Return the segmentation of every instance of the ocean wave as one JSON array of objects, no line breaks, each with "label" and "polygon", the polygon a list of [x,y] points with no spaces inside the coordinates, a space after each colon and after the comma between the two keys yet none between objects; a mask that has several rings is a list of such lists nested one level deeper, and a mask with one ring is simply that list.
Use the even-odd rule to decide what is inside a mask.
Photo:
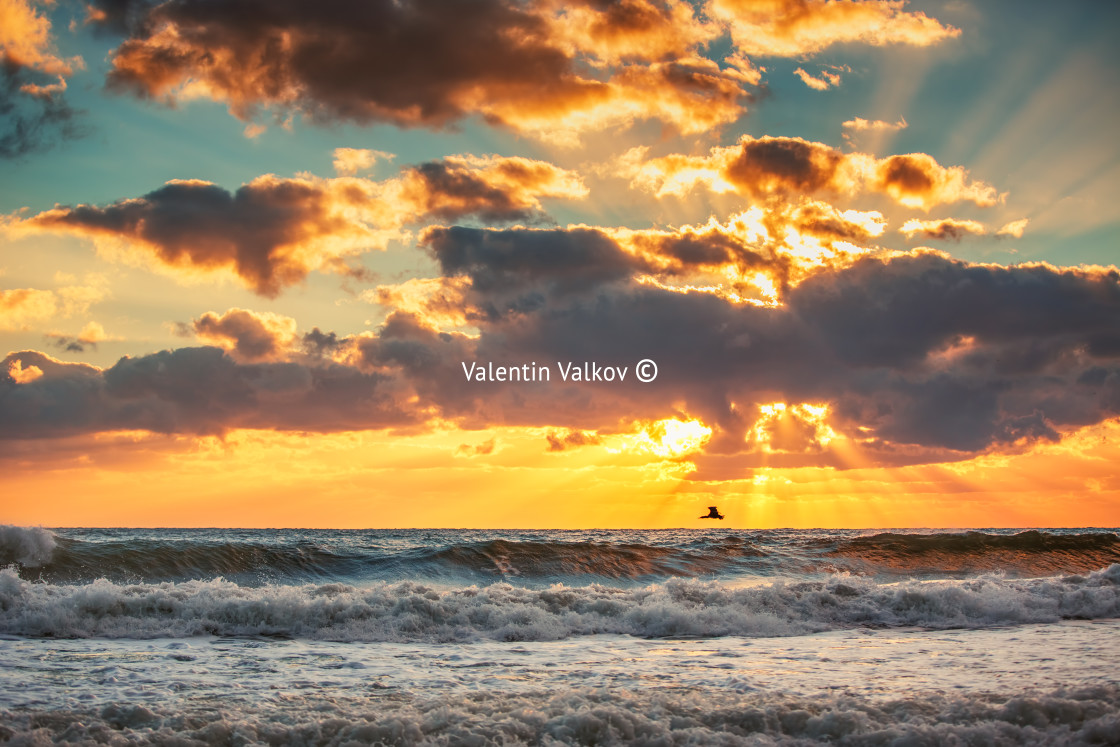
[{"label": "ocean wave", "polygon": [[0,525],[0,565],[18,564],[30,568],[36,568],[50,562],[57,544],[55,534],[40,527],[25,527],[9,525]]},{"label": "ocean wave", "polygon": [[199,635],[271,635],[343,641],[466,641],[484,639],[515,641],[548,640],[602,633],[642,636],[783,636],[862,626],[976,627],[1120,617],[1120,564],[1085,575],[1015,580],[995,575],[956,581],[909,581],[885,584],[864,578],[837,575],[821,581],[738,587],[714,581],[676,579],[640,588],[553,586],[539,590],[502,583],[440,590],[417,582],[377,583],[363,588],[337,583],[248,587],[224,580],[123,584],[102,580],[80,586],[27,582],[12,569],[0,570],[0,632],[15,636],[149,638]]},{"label": "ocean wave", "polygon": [[715,574],[726,569],[742,558],[762,557],[767,554],[739,537],[730,537],[703,543],[701,547],[687,548],[668,546],[658,547],[640,543],[546,542],[497,540],[453,546],[432,553],[431,560],[474,571],[497,571],[506,576],[521,576],[557,578],[583,576],[632,579],[655,576],[697,576]]},{"label": "ocean wave", "polygon": [[915,534],[884,533],[842,540],[825,554],[830,557],[848,558],[866,564],[877,571],[914,572],[928,571],[967,572],[1003,571],[1023,575],[1047,575],[1082,572],[1101,568],[1120,562],[1120,536],[1107,532],[1060,534],[1035,530],[1030,530],[1011,535],[992,534],[976,531],[959,533]]},{"label": "ocean wave", "polygon": [[227,579],[244,586],[335,582],[353,584],[412,581],[450,585],[484,585],[500,581],[526,586],[609,584],[634,587],[675,578],[700,578],[729,581],[751,578],[820,579],[834,573],[875,576],[881,580],[952,578],[996,572],[1025,578],[1094,571],[1120,562],[1120,537],[1110,532],[1025,531],[1016,534],[976,532],[925,534],[884,533],[862,536],[857,531],[774,531],[711,533],[680,531],[554,532],[496,532],[453,530],[366,531],[292,530],[48,530],[41,528],[4,526],[0,528],[0,566],[15,565],[24,578],[53,583],[86,583],[101,579],[124,583]]},{"label": "ocean wave", "polygon": [[688,547],[581,541],[560,542],[498,539],[395,550],[360,545],[342,548],[309,541],[269,543],[242,539],[128,537],[94,542],[68,537],[56,537],[47,530],[7,527],[0,537],[2,564],[15,564],[34,571],[31,576],[50,582],[81,582],[105,578],[116,581],[167,581],[225,578],[248,584],[272,581],[350,581],[422,579],[479,582],[518,578],[527,580],[618,579],[632,580],[712,575],[733,569],[744,560],[764,556],[764,552],[738,536],[694,543]]},{"label": "ocean wave", "polygon": [[470,694],[424,698],[370,697],[359,700],[289,696],[280,704],[217,704],[179,709],[124,702],[93,709],[0,712],[0,739],[14,743],[211,744],[234,743],[344,745],[350,744],[433,745],[459,744],[644,746],[685,744],[753,745],[764,744],[926,745],[951,744],[1054,745],[1114,743],[1120,728],[1120,687],[1101,685],[1041,692],[974,695],[934,695],[881,701],[844,695],[797,697],[758,692],[719,692],[717,701],[706,693],[665,691],[637,692],[568,687],[548,692]]}]

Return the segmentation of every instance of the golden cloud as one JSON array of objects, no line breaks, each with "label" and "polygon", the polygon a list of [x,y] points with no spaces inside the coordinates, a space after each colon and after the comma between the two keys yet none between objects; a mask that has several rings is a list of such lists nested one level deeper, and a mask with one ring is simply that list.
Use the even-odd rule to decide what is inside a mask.
[{"label": "golden cloud", "polygon": [[394,154],[377,150],[340,147],[333,150],[333,167],[337,175],[352,176],[362,171],[370,170],[379,161],[392,160],[395,156]]},{"label": "golden cloud", "polygon": [[650,191],[658,196],[683,195],[699,184],[716,193],[732,192],[755,198],[825,192],[846,195],[868,192],[885,194],[905,206],[927,210],[938,205],[966,201],[985,207],[995,205],[1004,198],[990,184],[969,180],[967,171],[959,166],[943,167],[927,154],[895,155],[880,159],[866,153],[844,153],[825,144],[797,138],[767,136],[757,139],[746,134],[737,145],[712,148],[707,156],[670,155],[646,160],[644,148],[633,149],[614,162],[615,172],[631,180],[632,186]]},{"label": "golden cloud", "polygon": [[948,218],[933,220],[910,219],[899,230],[908,238],[912,238],[916,234],[920,234],[924,237],[932,239],[945,239],[958,241],[966,235],[982,236],[987,233],[985,226],[977,221]]},{"label": "golden cloud", "polygon": [[1009,222],[1002,226],[997,232],[997,236],[1009,236],[1015,238],[1022,238],[1026,228],[1030,221],[1028,218],[1021,219]]},{"label": "golden cloud", "polygon": [[44,290],[31,288],[0,290],[0,329],[13,330],[25,330],[53,318],[74,316],[86,313],[90,306],[106,297],[107,293],[102,279],[97,276],[90,276],[88,285],[72,285],[53,290]]},{"label": "golden cloud", "polygon": [[713,0],[708,7],[709,13],[729,24],[733,42],[741,53],[754,56],[801,57],[815,54],[835,44],[858,43],[874,46],[901,44],[916,46],[929,46],[960,35],[960,29],[944,25],[920,12],[905,12],[905,0]]},{"label": "golden cloud", "polygon": [[37,12],[27,0],[0,0],[0,64],[19,68],[27,68],[51,75],[67,76],[84,66],[81,57],[61,58],[55,53],[50,20]]}]

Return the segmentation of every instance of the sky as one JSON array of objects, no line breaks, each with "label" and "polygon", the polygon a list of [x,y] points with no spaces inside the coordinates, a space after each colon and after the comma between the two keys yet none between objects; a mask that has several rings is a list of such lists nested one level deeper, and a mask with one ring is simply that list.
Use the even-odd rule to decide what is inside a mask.
[{"label": "sky", "polygon": [[[0,522],[54,526],[642,528],[711,526],[698,517],[717,504],[730,528],[1120,526],[1120,68],[1120,5],[1102,2],[834,0],[373,0],[364,3],[284,0],[0,0]],[[615,369],[614,380],[573,380],[583,366]],[[510,381],[500,367],[536,372],[532,381]]]}]

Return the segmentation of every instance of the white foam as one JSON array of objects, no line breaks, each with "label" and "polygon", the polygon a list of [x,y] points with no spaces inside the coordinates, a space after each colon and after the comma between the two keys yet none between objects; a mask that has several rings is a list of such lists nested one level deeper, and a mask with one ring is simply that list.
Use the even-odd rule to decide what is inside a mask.
[{"label": "white foam", "polygon": [[646,692],[564,689],[518,694],[495,693],[422,699],[370,697],[361,700],[296,697],[255,707],[228,702],[176,711],[125,704],[63,712],[39,711],[1,713],[0,738],[7,737],[15,743],[42,744],[54,741],[147,744],[235,744],[552,745],[800,745],[818,743],[861,745],[1013,744],[1018,745],[1108,744],[1120,733],[1120,694],[1115,687],[1100,686],[1027,695],[941,696],[901,699],[885,703],[844,696],[800,698],[758,693],[747,695],[721,694],[717,703],[704,693]]},{"label": "white foam", "polygon": [[1094,619],[1120,617],[1120,564],[1086,575],[1016,580],[991,575],[959,581],[912,581],[886,585],[862,578],[838,576],[824,582],[775,583],[740,589],[715,581],[675,580],[635,590],[601,586],[531,589],[502,584],[441,590],[413,582],[379,583],[362,589],[341,584],[245,587],[223,580],[127,585],[101,580],[85,585],[57,585],[22,581],[13,569],[0,570],[0,633],[35,636],[132,638],[177,637],[205,634],[233,635],[280,634],[303,638],[348,641],[467,641],[487,638],[508,641],[553,640],[605,632],[641,636],[784,636],[863,626],[981,627],[1054,621],[1067,618]]}]

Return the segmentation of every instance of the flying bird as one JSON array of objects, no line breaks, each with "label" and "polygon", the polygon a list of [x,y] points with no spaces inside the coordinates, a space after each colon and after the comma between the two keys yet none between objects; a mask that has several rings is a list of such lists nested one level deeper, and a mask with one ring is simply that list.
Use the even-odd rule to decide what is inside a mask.
[{"label": "flying bird", "polygon": [[698,518],[705,519],[718,519],[723,520],[725,517],[718,512],[718,508],[715,506],[708,507],[709,513],[706,515],[701,516]]}]

